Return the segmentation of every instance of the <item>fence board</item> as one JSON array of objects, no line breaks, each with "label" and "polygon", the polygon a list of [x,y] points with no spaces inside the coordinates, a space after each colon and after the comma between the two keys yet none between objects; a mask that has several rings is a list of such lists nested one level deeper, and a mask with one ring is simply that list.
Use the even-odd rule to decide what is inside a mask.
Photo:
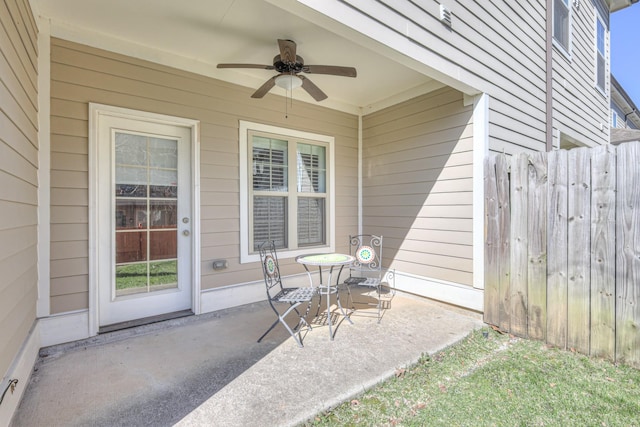
[{"label": "fence board", "polygon": [[528,242],[528,305],[528,337],[541,340],[546,338],[547,307],[546,307],[547,293],[546,289],[547,255],[546,239],[547,233],[547,154],[541,152],[529,155],[528,176],[529,181],[528,220],[529,235]]},{"label": "fence board", "polygon": [[509,330],[510,320],[509,316],[510,312],[510,294],[509,290],[510,280],[510,225],[509,180],[509,163],[504,154],[496,158],[497,196],[498,203],[499,237],[498,258],[500,259],[498,284],[499,294],[499,327],[505,330]]},{"label": "fence board", "polygon": [[499,325],[499,247],[500,243],[497,186],[495,156],[490,156],[485,159],[484,170],[485,206],[485,258],[484,321],[489,324]]},{"label": "fence board", "polygon": [[616,294],[617,298],[616,309],[616,359],[620,362],[635,366],[640,366],[640,305],[638,301],[640,294],[640,158],[640,143],[630,143],[617,146],[617,191],[616,214]]},{"label": "fence board", "polygon": [[616,160],[614,147],[608,145],[595,148],[592,156],[591,167],[592,194],[591,207],[591,308],[591,330],[590,355],[606,358],[611,360],[615,360],[615,240]]},{"label": "fence board", "polygon": [[528,233],[528,157],[526,152],[512,157],[510,193],[511,221],[511,238],[510,253],[511,267],[509,300],[510,306],[510,332],[525,337],[527,336],[527,308],[528,304],[527,293],[527,277],[528,269],[527,265]]},{"label": "fence board", "polygon": [[547,288],[547,342],[561,348],[566,348],[567,319],[567,183],[567,151],[560,150],[549,153],[548,174],[549,183],[548,210],[547,251],[548,255]]},{"label": "fence board", "polygon": [[567,239],[568,243],[567,320],[567,346],[585,354],[589,353],[590,318],[589,314],[590,306],[590,199],[591,190],[590,150],[585,147],[568,151],[568,220]]}]

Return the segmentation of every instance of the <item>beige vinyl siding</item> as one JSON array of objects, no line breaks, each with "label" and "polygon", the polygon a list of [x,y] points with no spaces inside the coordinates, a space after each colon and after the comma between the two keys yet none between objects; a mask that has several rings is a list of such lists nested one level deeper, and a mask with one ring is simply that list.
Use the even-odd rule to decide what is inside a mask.
[{"label": "beige vinyl siding", "polygon": [[[538,2],[534,4],[508,1],[480,2],[423,2],[380,0],[356,1],[346,0],[348,4],[361,13],[361,18],[368,24],[360,26],[374,33],[376,26],[392,31],[409,42],[406,54],[413,57],[434,55],[434,63],[445,63],[440,70],[490,95],[489,110],[489,136],[490,150],[511,153],[527,150],[545,150],[545,5]],[[453,14],[452,28],[448,29],[439,21],[440,3],[448,7]]]},{"label": "beige vinyl siding", "polygon": [[[607,59],[607,68],[605,72],[605,81],[606,93],[602,93],[596,86],[595,51],[595,11],[593,3],[588,2],[578,8],[572,7],[571,47],[570,58],[554,48],[553,75],[553,99],[555,127],[582,143],[588,143],[592,141],[598,144],[606,144],[609,140],[609,130],[610,118],[609,114],[610,102],[609,88],[610,84],[610,65]],[[609,34],[607,28],[605,35],[606,59],[609,57]],[[608,28],[608,15],[603,15],[605,27]]]},{"label": "beige vinyl siding", "polygon": [[463,106],[463,94],[448,87],[363,117],[363,232],[384,235],[383,264],[405,273],[472,286],[472,159],[473,155],[472,108]]},{"label": "beige vinyl siding", "polygon": [[17,354],[36,318],[37,280],[37,190],[38,186],[37,95],[37,30],[28,0],[8,0],[0,3],[0,278],[0,378],[3,378]]},{"label": "beige vinyl siding", "polygon": [[[88,103],[93,102],[193,119],[201,121],[200,147],[201,201],[201,250],[202,290],[261,279],[260,270],[256,263],[239,264],[240,242],[238,120],[244,120],[334,136],[336,140],[336,178],[340,184],[336,188],[336,238],[339,250],[347,250],[346,237],[356,226],[357,216],[357,145],[358,117],[324,108],[320,105],[294,101],[285,119],[285,103],[282,97],[270,94],[260,100],[249,98],[254,90],[164,66],[54,38],[52,42],[51,89],[51,126],[52,130],[51,191],[52,222],[51,227],[51,304],[53,314],[87,307],[88,281],[88,225],[87,220],[88,200],[87,155]],[[282,260],[282,274],[300,273],[299,267],[290,260]],[[229,260],[229,268],[218,272],[213,270],[211,260],[221,258]],[[265,72],[265,80],[271,76]]]}]

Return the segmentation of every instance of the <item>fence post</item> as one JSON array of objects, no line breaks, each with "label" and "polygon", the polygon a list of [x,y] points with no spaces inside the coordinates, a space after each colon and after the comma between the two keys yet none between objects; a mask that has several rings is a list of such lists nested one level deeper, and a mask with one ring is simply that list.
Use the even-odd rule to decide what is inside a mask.
[{"label": "fence post", "polygon": [[498,207],[499,239],[498,253],[499,265],[498,287],[499,303],[499,327],[506,331],[510,331],[510,292],[509,288],[510,282],[510,226],[511,210],[510,206],[509,173],[509,163],[503,153],[496,158],[497,193]]},{"label": "fence post", "polygon": [[485,210],[485,275],[484,302],[484,321],[489,324],[495,325],[499,325],[499,261],[499,247],[500,243],[497,186],[496,167],[495,156],[489,156],[485,159],[484,166]]}]

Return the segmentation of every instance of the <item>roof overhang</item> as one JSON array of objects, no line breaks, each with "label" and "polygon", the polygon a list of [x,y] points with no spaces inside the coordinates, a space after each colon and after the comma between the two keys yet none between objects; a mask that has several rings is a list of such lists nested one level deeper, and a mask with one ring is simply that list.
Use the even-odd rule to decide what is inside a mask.
[{"label": "roof overhang", "polygon": [[614,12],[623,9],[632,5],[633,4],[638,2],[640,0],[606,0],[607,5],[608,3],[609,10],[610,12]]}]

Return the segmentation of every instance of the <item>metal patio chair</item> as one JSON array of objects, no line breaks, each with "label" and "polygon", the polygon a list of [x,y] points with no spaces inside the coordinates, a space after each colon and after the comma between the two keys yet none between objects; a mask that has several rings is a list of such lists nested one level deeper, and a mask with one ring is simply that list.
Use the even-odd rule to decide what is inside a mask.
[{"label": "metal patio chair", "polygon": [[382,314],[383,304],[381,296],[383,274],[382,263],[382,248],[383,236],[368,234],[349,236],[350,254],[356,258],[350,267],[350,275],[344,282],[347,287],[349,300],[351,303],[351,307],[354,307],[354,302],[351,291],[352,286],[364,287],[375,289],[377,301],[376,303],[366,303],[369,305],[375,306],[377,310],[377,321],[380,322]]},{"label": "metal patio chair", "polygon": [[[310,286],[295,288],[287,288],[283,287],[281,280],[276,249],[274,241],[262,243],[259,248],[261,263],[266,287],[267,299],[271,307],[276,314],[277,319],[258,340],[259,343],[279,322],[283,325],[289,333],[296,341],[299,347],[303,347],[301,332],[301,328],[304,324],[310,331],[312,328],[307,321],[306,316],[308,315],[312,299],[317,294],[317,289]],[[298,317],[298,323],[293,329],[288,325],[285,319],[293,310]],[[307,308],[305,313],[301,314],[297,307],[307,302]],[[282,313],[280,312],[283,308],[277,309],[282,305],[290,306]]]}]

